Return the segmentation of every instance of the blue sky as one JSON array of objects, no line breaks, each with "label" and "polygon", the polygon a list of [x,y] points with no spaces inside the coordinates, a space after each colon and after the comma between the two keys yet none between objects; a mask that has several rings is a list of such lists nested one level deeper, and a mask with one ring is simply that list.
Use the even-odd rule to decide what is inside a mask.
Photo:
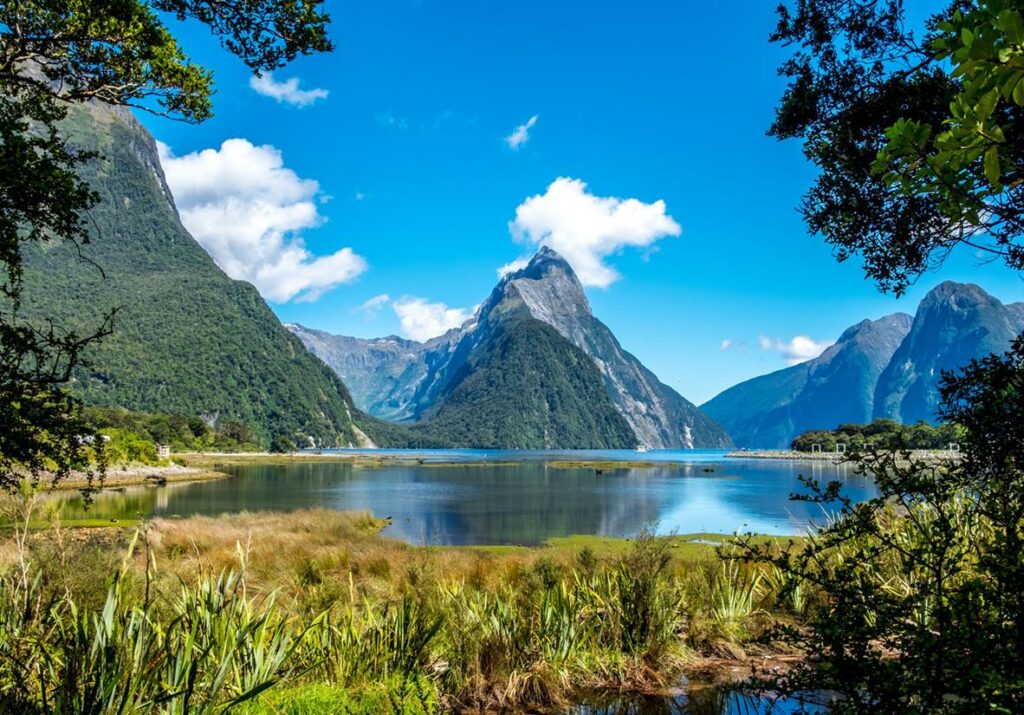
[{"label": "blue sky", "polygon": [[[877,292],[855,260],[839,265],[821,240],[807,234],[796,208],[814,175],[796,143],[779,143],[764,134],[784,85],[775,72],[784,51],[768,43],[776,0],[738,3],[421,0],[379,0],[373,3],[329,2],[336,53],[302,59],[276,73],[258,94],[242,64],[216,47],[202,27],[177,28],[190,55],[216,70],[215,118],[199,126],[141,117],[166,150],[169,175],[187,224],[229,273],[255,281],[282,320],[343,334],[371,337],[401,332],[420,335],[438,320],[455,321],[483,299],[495,284],[498,268],[531,252],[509,232],[517,210],[529,197],[545,194],[558,177],[570,178],[594,221],[622,227],[640,247],[616,244],[615,234],[578,253],[614,270],[619,279],[587,288],[596,315],[664,381],[698,404],[738,381],[785,366],[793,339],[802,335],[817,344],[832,342],[849,324],[914,307],[928,289],[944,279],[976,282],[1005,302],[1024,300],[1021,276],[962,251],[899,300]],[[548,220],[585,242],[589,224],[578,228],[548,193],[545,209],[518,227],[540,231]],[[513,149],[508,137],[534,117],[523,142]],[[608,198],[635,199],[628,217]],[[385,294],[374,310],[359,307]]]}]

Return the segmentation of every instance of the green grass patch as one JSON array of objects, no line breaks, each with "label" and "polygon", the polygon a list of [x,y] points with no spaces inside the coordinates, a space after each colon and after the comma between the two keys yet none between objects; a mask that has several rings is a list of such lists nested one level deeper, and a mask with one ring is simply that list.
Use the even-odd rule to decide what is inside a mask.
[{"label": "green grass patch", "polygon": [[242,715],[319,715],[323,713],[343,713],[347,715],[425,715],[439,711],[435,684],[424,678],[402,680],[397,678],[389,682],[351,688],[322,683],[315,683],[273,688],[257,698],[243,704],[233,711]]}]

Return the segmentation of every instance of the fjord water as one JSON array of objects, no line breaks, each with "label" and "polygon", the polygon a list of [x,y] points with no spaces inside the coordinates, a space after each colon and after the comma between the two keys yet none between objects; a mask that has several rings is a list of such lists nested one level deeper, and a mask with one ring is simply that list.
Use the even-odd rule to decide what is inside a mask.
[{"label": "fjord water", "polygon": [[689,683],[684,683],[686,692],[675,696],[622,694],[596,698],[593,702],[578,703],[570,708],[566,715],[785,715],[826,713],[827,709],[812,698],[807,700],[801,699],[776,698],[749,693],[727,684],[691,688]]},{"label": "fjord water", "polygon": [[[380,453],[403,458],[403,463],[369,467],[339,461],[229,467],[230,479],[149,487],[139,487],[99,493],[86,513],[79,497],[70,497],[64,506],[65,518],[121,519],[156,516],[213,515],[232,512],[318,508],[368,511],[392,521],[383,534],[415,543],[462,545],[499,544],[537,545],[549,538],[577,534],[628,537],[649,526],[659,533],[730,533],[741,531],[780,535],[797,534],[828,516],[819,505],[790,500],[791,493],[806,491],[798,479],[802,474],[823,483],[839,479],[850,497],[861,500],[877,494],[871,479],[855,474],[852,468],[828,463],[726,458],[722,451],[582,452],[516,452],[466,450]],[[559,460],[620,461],[621,466],[595,468],[556,466]],[[640,459],[665,465],[630,467],[626,462]]]}]

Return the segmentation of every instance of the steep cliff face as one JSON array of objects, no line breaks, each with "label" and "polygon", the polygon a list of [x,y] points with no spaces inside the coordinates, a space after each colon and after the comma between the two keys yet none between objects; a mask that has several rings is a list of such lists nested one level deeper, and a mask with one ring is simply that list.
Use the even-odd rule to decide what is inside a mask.
[{"label": "steep cliff face", "polygon": [[658,448],[729,447],[731,442],[725,430],[675,391],[664,384],[633,355],[624,350],[611,331],[593,315],[582,286],[569,264],[554,251],[546,247],[541,249],[527,267],[506,277],[495,290],[488,302],[497,306],[522,304],[531,316],[550,325],[593,359],[603,376],[613,402],[631,426],[642,444]]},{"label": "steep cliff face", "polygon": [[154,140],[130,113],[98,105],[76,108],[65,123],[69,142],[79,149],[97,151],[98,157],[83,168],[83,174],[100,196],[100,204],[90,211],[91,242],[83,248],[84,262],[70,245],[55,243],[28,247],[26,255],[24,310],[28,316],[55,318],[61,326],[84,333],[94,328],[107,310],[118,308],[114,334],[87,353],[88,364],[77,370],[72,388],[89,403],[155,412],[180,412],[214,421],[230,419],[247,422],[266,445],[275,434],[287,435],[300,444],[343,445],[358,443],[358,432],[353,426],[354,406],[341,380],[283,327],[252,285],[229,279],[181,225],[163,174]]},{"label": "steep cliff face", "polygon": [[[322,357],[352,385],[357,403],[376,416],[415,420],[437,411],[454,379],[482,345],[489,343],[495,334],[510,323],[530,318],[548,325],[593,361],[604,383],[608,397],[631,428],[637,442],[656,448],[727,447],[732,444],[725,430],[655,376],[620,345],[610,330],[594,316],[581,284],[569,264],[551,249],[542,248],[526,267],[503,278],[480,307],[473,319],[459,328],[426,343],[403,346],[399,357],[394,350],[381,351],[382,339],[354,342],[352,338],[315,336],[301,326],[292,329],[308,347]],[[347,346],[354,347],[359,357],[343,355]]]},{"label": "steep cliff face", "polygon": [[751,448],[787,448],[795,436],[809,429],[834,427],[843,423],[862,423],[870,420],[874,410],[874,392],[878,378],[909,331],[912,317],[901,312],[875,321],[866,320],[850,328],[818,358],[741,383],[725,391],[701,407],[724,425],[738,445]]},{"label": "steep cliff face", "polygon": [[955,369],[966,365],[971,359],[1006,350],[1012,341],[1024,328],[1024,317],[1018,304],[1006,306],[976,285],[945,282],[933,289],[920,304],[911,329],[880,378],[876,387],[874,415],[908,423],[920,420],[934,421],[940,398],[938,388],[942,371]]}]

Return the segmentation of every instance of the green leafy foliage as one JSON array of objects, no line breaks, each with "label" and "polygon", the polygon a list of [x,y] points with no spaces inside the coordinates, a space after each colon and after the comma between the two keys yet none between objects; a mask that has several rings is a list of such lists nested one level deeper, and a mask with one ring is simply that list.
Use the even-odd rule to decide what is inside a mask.
[{"label": "green leafy foliage", "polygon": [[[175,414],[171,415],[134,412],[119,408],[105,408],[89,407],[84,410],[84,419],[91,428],[104,435],[131,435],[130,439],[144,442],[153,446],[155,458],[155,445],[169,445],[174,452],[222,451],[226,452],[251,451],[260,448],[256,436],[245,424],[236,421],[224,420],[212,427],[198,417]],[[125,450],[119,449],[114,439],[107,443],[111,463],[117,463],[115,456]]]},{"label": "green leafy foliage", "polygon": [[[272,598],[258,601],[246,597],[239,573],[224,573],[218,578],[204,579],[194,587],[184,586],[168,605],[168,617],[158,619],[155,606],[146,599],[140,604],[121,573],[113,579],[100,613],[82,612],[70,598],[61,599],[50,609],[35,609],[27,599],[39,594],[38,583],[0,582],[5,598],[0,617],[5,659],[10,668],[0,679],[4,705],[22,713],[106,713],[127,710],[158,710],[170,713],[212,713],[251,700],[276,682],[301,633],[279,615]],[[16,643],[9,638],[19,632],[49,639],[59,658],[52,658],[28,642]]]},{"label": "green leafy foliage", "polygon": [[[0,288],[0,488],[13,489],[23,477],[37,478],[45,471],[55,482],[91,460],[90,437],[80,419],[78,399],[63,389],[82,362],[82,352],[109,333],[111,313],[102,314],[93,324],[59,325],[50,314],[22,315],[23,250],[27,245],[44,251],[57,246],[74,254],[91,239],[86,214],[100,199],[82,173],[95,154],[66,144],[59,125],[73,105],[91,102],[111,106],[138,106],[152,112],[188,121],[200,121],[211,115],[211,72],[190,62],[160,18],[160,12],[173,12],[180,20],[193,19],[208,26],[226,47],[256,72],[273,69],[302,54],[332,49],[324,31],[329,18],[320,10],[321,0],[25,0],[0,4],[0,267],[4,275]],[[80,305],[88,302],[87,293],[77,297]]]},{"label": "green leafy foliage", "polygon": [[[141,711],[145,712],[346,713],[421,715],[438,712],[561,711],[570,699],[594,690],[649,690],[677,680],[688,644],[696,643],[697,623],[717,610],[699,592],[708,548],[697,561],[682,559],[672,540],[644,535],[578,568],[562,557],[543,556],[530,563],[520,555],[503,559],[425,549],[409,554],[389,540],[351,533],[352,522],[332,516],[333,529],[318,532],[327,548],[314,563],[293,535],[311,533],[308,521],[289,535],[260,532],[250,548],[238,546],[238,566],[211,573],[208,558],[211,537],[225,558],[231,550],[219,532],[226,524],[212,521],[213,531],[183,534],[205,558],[187,567],[185,554],[163,551],[161,525],[143,526],[144,553],[112,553],[109,540],[88,547],[79,540],[28,539],[31,508],[18,515],[11,551],[15,562],[0,569],[0,682],[0,705],[18,713]],[[357,544],[364,550],[387,549],[397,575],[357,573],[348,549]],[[102,557],[88,580],[63,565],[87,556]],[[465,557],[497,567],[477,579],[458,562]],[[743,583],[752,578],[735,562],[725,577]],[[267,567],[288,583],[283,589],[266,587]],[[758,589],[754,609],[773,597]],[[297,564],[281,557],[283,551],[304,556]],[[748,619],[732,612],[737,633]],[[272,554],[270,563],[261,562],[259,553]],[[112,575],[106,585],[98,574]]]},{"label": "green leafy foliage", "polygon": [[771,39],[797,49],[779,70],[790,81],[770,132],[780,138],[802,138],[806,156],[822,170],[802,207],[808,226],[832,244],[840,261],[860,253],[868,275],[883,288],[902,293],[922,272],[939,262],[958,244],[969,245],[1016,269],[1024,268],[1024,218],[1022,214],[1024,150],[1018,135],[1024,112],[1024,48],[1021,42],[1022,6],[1014,0],[983,0],[948,2],[920,29],[906,24],[901,0],[855,3],[842,0],[806,0],[792,9],[780,5],[778,28]]},{"label": "green leafy foliage", "polygon": [[1010,352],[974,361],[957,375],[947,374],[943,381],[943,418],[962,427],[961,460],[954,462],[921,462],[903,445],[894,444],[857,456],[858,471],[873,474],[881,495],[856,505],[843,495],[839,481],[824,486],[808,479],[809,494],[801,498],[840,506],[840,516],[802,544],[771,555],[761,546],[747,545],[747,556],[754,561],[773,565],[791,581],[819,594],[808,606],[808,627],[786,630],[780,635],[810,657],[788,674],[769,678],[767,686],[789,693],[825,690],[835,694],[830,713],[895,712],[946,713],[1020,712],[1024,706],[1024,568],[1021,558],[1024,530],[1024,339],[1019,339]]},{"label": "green leafy foliage", "polygon": [[832,430],[810,430],[796,437],[792,443],[793,451],[811,452],[816,444],[824,451],[835,451],[839,444],[845,445],[846,449],[857,451],[868,449],[882,449],[892,446],[920,450],[940,450],[949,449],[951,444],[958,444],[964,435],[962,429],[952,424],[933,425],[922,421],[912,425],[905,425],[889,419],[879,419],[867,424],[844,424]]}]

